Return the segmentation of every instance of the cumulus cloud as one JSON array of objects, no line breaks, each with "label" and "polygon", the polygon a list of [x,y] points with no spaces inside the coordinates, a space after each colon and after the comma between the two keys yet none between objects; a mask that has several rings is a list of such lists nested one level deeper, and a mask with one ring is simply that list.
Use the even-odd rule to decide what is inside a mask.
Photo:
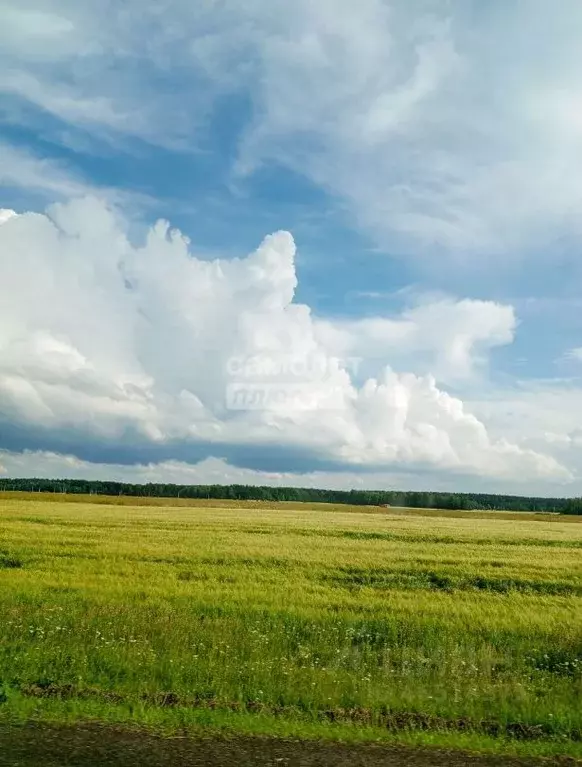
[{"label": "cumulus cloud", "polygon": [[[180,459],[187,447],[197,448],[197,457],[226,455],[239,466],[258,445],[279,458],[279,469],[285,470],[290,455],[307,455],[310,461],[342,468],[436,467],[488,476],[544,476],[567,480],[571,474],[550,456],[489,435],[486,428],[458,399],[440,389],[432,375],[420,375],[389,366],[391,349],[414,344],[465,373],[488,347],[511,341],[515,321],[511,309],[480,302],[439,301],[412,309],[402,317],[371,319],[369,325],[322,323],[306,305],[296,303],[295,242],[287,231],[268,235],[257,250],[244,258],[207,260],[196,257],[187,238],[162,220],[153,226],[142,243],[131,243],[123,215],[93,197],[52,206],[46,213],[3,214],[0,231],[0,429],[5,449],[18,436],[21,448],[37,449],[55,439],[61,452],[74,452],[73,444],[126,447],[126,456],[148,445],[160,449],[167,460]],[[353,352],[369,355],[377,370],[360,380]],[[438,323],[443,327],[443,349],[439,349]]]},{"label": "cumulus cloud", "polygon": [[455,300],[446,297],[422,299],[416,305],[404,311],[396,318],[377,317],[351,320],[321,320],[316,323],[316,333],[325,345],[339,355],[360,357],[368,361],[405,365],[414,370],[431,370],[440,381],[458,381],[482,373],[487,364],[490,349],[513,342],[517,321],[513,307],[495,302],[469,299]]}]

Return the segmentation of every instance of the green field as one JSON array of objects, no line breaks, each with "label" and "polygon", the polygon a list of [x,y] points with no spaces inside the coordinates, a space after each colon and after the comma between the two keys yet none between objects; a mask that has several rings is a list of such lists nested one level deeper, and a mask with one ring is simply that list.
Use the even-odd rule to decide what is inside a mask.
[{"label": "green field", "polygon": [[371,740],[531,755],[568,754],[582,758],[582,518],[500,514],[419,512],[248,504],[235,506],[187,504],[94,503],[56,498],[0,498],[0,724],[13,726],[31,720],[66,724],[89,720],[146,727],[166,733],[216,731],[357,741]]}]

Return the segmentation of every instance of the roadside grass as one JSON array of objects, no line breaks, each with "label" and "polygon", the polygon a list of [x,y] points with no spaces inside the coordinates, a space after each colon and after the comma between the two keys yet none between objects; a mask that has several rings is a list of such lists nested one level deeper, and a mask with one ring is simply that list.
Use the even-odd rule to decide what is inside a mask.
[{"label": "roadside grass", "polygon": [[113,504],[80,502],[51,495],[42,499],[0,498],[0,722],[36,719],[68,723],[85,719],[155,727],[170,731],[218,727],[236,732],[443,745],[526,755],[582,754],[582,525],[548,515],[412,514],[387,509],[357,514],[340,506],[331,511],[286,504],[230,506]]},{"label": "roadside grass", "polygon": [[412,729],[391,730],[367,725],[320,722],[298,717],[279,717],[257,712],[243,712],[155,707],[138,704],[134,706],[77,701],[50,700],[42,709],[29,700],[22,700],[19,706],[0,719],[0,724],[26,733],[26,727],[32,723],[58,728],[66,728],[81,724],[97,724],[103,727],[102,736],[106,740],[110,728],[126,732],[151,733],[165,737],[186,736],[191,739],[218,739],[250,736],[358,744],[395,745],[416,749],[425,748],[518,757],[529,757],[545,759],[567,755],[573,760],[582,761],[582,744],[576,742],[565,745],[560,739],[524,741],[509,737],[495,737],[472,732],[454,732]]}]

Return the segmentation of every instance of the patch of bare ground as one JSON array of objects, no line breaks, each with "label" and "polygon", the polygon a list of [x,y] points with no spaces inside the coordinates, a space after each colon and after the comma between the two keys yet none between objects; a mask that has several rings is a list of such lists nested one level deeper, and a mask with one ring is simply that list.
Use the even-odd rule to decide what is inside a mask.
[{"label": "patch of bare ground", "polygon": [[30,767],[38,765],[45,767],[168,767],[319,767],[541,767],[545,765],[576,765],[578,761],[571,759],[522,759],[509,757],[476,755],[463,752],[376,745],[329,743],[257,737],[206,738],[196,739],[189,737],[160,737],[141,730],[92,725],[81,725],[70,727],[29,724],[25,726],[0,727],[0,766],[5,767]]}]

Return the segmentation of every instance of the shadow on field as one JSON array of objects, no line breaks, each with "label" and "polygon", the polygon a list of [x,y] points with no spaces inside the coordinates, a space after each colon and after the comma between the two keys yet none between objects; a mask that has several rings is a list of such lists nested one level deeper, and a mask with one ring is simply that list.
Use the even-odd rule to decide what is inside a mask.
[{"label": "shadow on field", "polygon": [[474,756],[469,754],[389,746],[350,745],[252,737],[239,737],[197,740],[184,737],[163,738],[141,731],[89,725],[66,727],[29,725],[22,727],[0,727],[0,766],[5,767],[135,767],[493,767],[538,767],[543,764],[575,765],[575,760],[544,760],[507,758],[496,756]]}]

